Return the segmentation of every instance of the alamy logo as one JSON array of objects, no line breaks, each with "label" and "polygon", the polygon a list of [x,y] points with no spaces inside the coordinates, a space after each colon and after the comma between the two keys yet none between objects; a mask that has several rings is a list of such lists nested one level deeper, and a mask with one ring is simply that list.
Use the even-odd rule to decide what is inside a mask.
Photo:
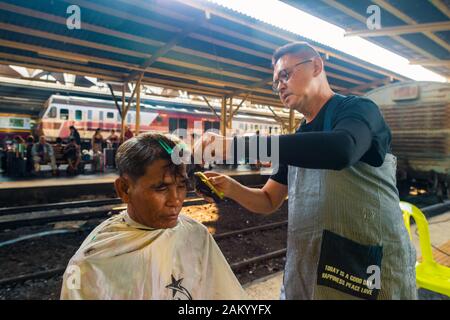
[{"label": "alamy logo", "polygon": [[368,277],[367,281],[367,285],[368,289],[381,289],[381,285],[380,268],[378,265],[369,265],[366,272],[369,274],[372,274]]},{"label": "alamy logo", "polygon": [[79,6],[75,5],[71,5],[67,7],[66,13],[71,15],[67,18],[66,23],[67,28],[71,30],[76,29],[81,29],[81,11]]},{"label": "alamy logo", "polygon": [[369,5],[366,11],[367,14],[372,14],[367,18],[366,23],[366,25],[369,30],[376,30],[381,29],[381,11],[379,6],[377,5]]}]

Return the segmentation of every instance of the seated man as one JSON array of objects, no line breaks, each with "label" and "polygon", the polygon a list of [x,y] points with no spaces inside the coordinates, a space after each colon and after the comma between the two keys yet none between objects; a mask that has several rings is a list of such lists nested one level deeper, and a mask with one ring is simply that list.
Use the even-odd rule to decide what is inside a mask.
[{"label": "seated man", "polygon": [[146,133],[128,140],[119,147],[116,158],[119,176],[115,182],[116,192],[127,205],[127,209],[103,222],[87,237],[70,261],[64,275],[61,295],[61,299],[244,299],[246,295],[217,245],[205,226],[187,216],[179,215],[187,190],[187,179],[185,165],[175,165],[165,147],[174,147],[175,143],[163,135]]},{"label": "seated man", "polygon": [[40,172],[40,165],[50,163],[52,170],[53,175],[57,175],[57,170],[56,161],[53,148],[50,144],[46,142],[46,138],[42,135],[39,139],[39,143],[34,144],[31,152],[33,157],[34,166],[35,172]]},{"label": "seated man", "polygon": [[76,143],[76,139],[72,137],[73,138],[70,138],[69,144],[66,145],[64,149],[64,156],[68,163],[67,172],[69,174],[75,174],[78,172],[78,168],[81,160],[80,151],[80,146]]},{"label": "seated man", "polygon": [[65,156],[64,155],[64,151],[65,147],[63,144],[62,138],[58,137],[57,139],[56,137],[56,143],[52,145],[53,151],[55,158],[57,167],[59,168],[59,164],[60,165],[66,162]]}]

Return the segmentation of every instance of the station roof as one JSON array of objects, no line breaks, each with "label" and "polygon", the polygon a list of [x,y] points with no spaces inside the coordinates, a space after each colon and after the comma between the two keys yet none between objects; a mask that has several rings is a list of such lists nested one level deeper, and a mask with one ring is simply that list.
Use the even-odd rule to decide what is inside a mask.
[{"label": "station roof", "polygon": [[[413,1],[403,0],[360,0],[356,1],[350,0],[304,0],[300,1],[290,0],[281,0],[286,3],[301,10],[328,21],[347,30],[347,36],[351,35],[363,37],[376,44],[409,59],[410,63],[421,65],[445,77],[450,80],[450,2],[446,0],[417,0]],[[370,5],[377,5],[380,9],[380,19],[381,25],[380,29],[369,30],[367,26],[367,20],[370,15],[367,10]]]},{"label": "station roof", "polygon": [[[80,0],[7,0],[0,2],[0,64],[37,68],[52,72],[66,72],[78,75],[95,77],[104,81],[119,83],[136,80],[140,73],[144,71],[142,82],[168,88],[179,89],[208,96],[224,96],[245,97],[249,93],[249,100],[253,103],[282,107],[281,102],[271,89],[272,70],[271,65],[271,55],[276,48],[292,41],[309,41],[325,58],[326,71],[332,88],[337,92],[361,94],[391,81],[403,80],[407,78],[334,49],[236,12],[208,2],[189,0],[166,1],[160,0],[98,0],[94,1]],[[81,29],[71,29],[66,26],[69,5],[78,5],[81,9]]]}]

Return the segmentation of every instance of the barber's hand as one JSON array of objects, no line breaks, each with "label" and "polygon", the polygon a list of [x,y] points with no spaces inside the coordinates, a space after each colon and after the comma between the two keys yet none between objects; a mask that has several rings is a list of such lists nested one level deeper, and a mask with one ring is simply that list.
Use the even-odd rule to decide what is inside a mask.
[{"label": "barber's hand", "polygon": [[213,172],[204,172],[205,176],[207,176],[209,181],[218,191],[223,192],[224,196],[226,197],[230,197],[232,193],[232,192],[239,184],[240,183],[230,177],[229,176]]}]

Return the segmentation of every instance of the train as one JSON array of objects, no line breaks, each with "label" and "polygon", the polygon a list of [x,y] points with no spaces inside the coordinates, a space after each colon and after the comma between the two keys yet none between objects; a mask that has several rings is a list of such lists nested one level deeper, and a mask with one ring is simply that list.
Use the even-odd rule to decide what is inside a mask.
[{"label": "train", "polygon": [[450,196],[449,188],[450,184],[450,83],[405,81],[391,84],[370,91],[365,96],[375,102],[379,107],[392,132],[392,152],[397,158],[397,184],[401,194],[406,194],[411,186],[429,191],[445,198]]},{"label": "train", "polygon": [[34,129],[36,124],[36,120],[32,116],[24,114],[0,113],[0,141],[8,137],[11,138],[16,135],[22,136],[24,138],[29,135]]},{"label": "train", "polygon": [[[121,117],[113,101],[72,96],[52,95],[47,101],[38,118],[37,130],[52,141],[59,137],[65,139],[70,135],[70,126],[75,126],[78,130],[82,139],[90,140],[94,132],[98,127],[106,135],[112,128],[120,133],[121,125]],[[140,122],[140,132],[148,132],[171,133],[178,129],[185,129],[191,134],[194,129],[194,125],[203,132],[210,129],[219,129],[220,125],[218,118],[210,109],[193,104],[171,103],[155,101],[141,103]],[[245,113],[238,113],[233,118],[231,129],[226,130],[233,135],[245,135],[259,131],[260,135],[281,134],[281,125],[272,118]],[[125,120],[126,124],[134,133],[135,129],[136,113],[135,108],[132,106],[128,112]]]}]

